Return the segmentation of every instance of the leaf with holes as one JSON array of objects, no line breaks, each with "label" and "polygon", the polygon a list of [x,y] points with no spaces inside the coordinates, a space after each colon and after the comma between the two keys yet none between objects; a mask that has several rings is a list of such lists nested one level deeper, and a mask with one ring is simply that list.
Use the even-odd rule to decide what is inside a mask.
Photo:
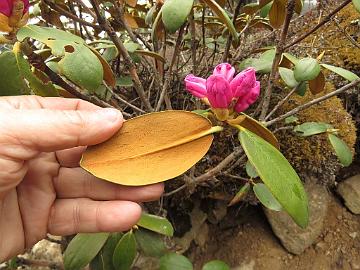
[{"label": "leaf with holes", "polygon": [[113,254],[113,266],[117,269],[126,270],[130,270],[136,256],[136,242],[135,237],[132,231],[130,231],[123,235],[121,239],[117,244]]},{"label": "leaf with holes", "polygon": [[303,186],[299,177],[287,160],[276,148],[258,136],[246,129],[242,129],[239,133],[239,140],[246,154],[250,161],[256,169],[260,177],[273,195],[284,209],[293,219],[299,226],[303,228],[307,227],[309,220],[308,200]]},{"label": "leaf with holes", "polygon": [[349,71],[345,69],[340,67],[336,67],[331,65],[325,64],[321,64],[321,66],[339,75],[347,80],[352,81],[353,81],[360,78],[360,77],[352,72]]},{"label": "leaf with holes", "polygon": [[166,111],[164,112],[152,113],[131,119],[125,122],[119,132],[109,140],[101,144],[89,147],[85,152],[81,161],[81,166],[86,170],[98,177],[109,181],[121,184],[135,186],[151,184],[167,180],[180,175],[190,168],[206,154],[212,142],[213,138],[211,134],[222,130],[222,127],[212,127],[211,123],[205,118],[194,113],[183,111]]},{"label": "leaf with holes", "polygon": [[300,82],[305,81],[313,80],[314,79],[319,75],[321,69],[316,59],[310,58],[306,58],[299,60],[295,65],[294,72],[294,76],[296,80]]},{"label": "leaf with holes", "polygon": [[170,32],[173,33],[179,29],[185,22],[187,18],[190,13],[193,6],[194,0],[166,0],[162,8],[162,20],[166,29]]},{"label": "leaf with holes", "polygon": [[282,207],[272,194],[265,184],[261,183],[260,183],[253,185],[253,190],[256,196],[263,205],[267,208],[274,211],[281,211],[282,209]]},{"label": "leaf with holes", "polygon": [[170,237],[173,236],[174,230],[170,222],[165,218],[159,216],[153,215],[146,213],[142,213],[141,217],[137,224],[139,226],[158,233],[165,235]]},{"label": "leaf with holes", "polygon": [[297,125],[294,129],[295,132],[298,133],[299,136],[306,137],[310,136],[327,132],[328,129],[333,129],[333,127],[329,124],[321,122],[307,122],[300,125]]},{"label": "leaf with holes", "polygon": [[330,142],[333,147],[338,158],[342,165],[346,167],[350,165],[352,163],[353,157],[352,151],[350,149],[346,143],[341,139],[335,135],[330,133],[329,132],[328,137]]},{"label": "leaf with holes", "polygon": [[83,233],[81,234],[77,234],[71,241],[67,247],[64,254],[64,270],[78,270],[83,268],[87,265],[93,260],[100,250],[104,245],[108,238],[110,234],[108,233],[99,233],[87,234]]}]

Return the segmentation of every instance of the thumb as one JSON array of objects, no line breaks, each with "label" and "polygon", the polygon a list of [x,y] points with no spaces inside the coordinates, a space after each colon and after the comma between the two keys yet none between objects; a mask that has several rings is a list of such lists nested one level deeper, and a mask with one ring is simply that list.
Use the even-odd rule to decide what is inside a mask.
[{"label": "thumb", "polygon": [[32,150],[44,152],[48,152],[71,148],[78,146],[92,145],[100,143],[108,139],[118,131],[123,122],[123,118],[121,114],[118,110],[105,108],[97,110],[53,110],[45,109],[0,111],[0,142],[7,138],[8,141],[2,142],[8,145],[20,146],[26,150]]}]

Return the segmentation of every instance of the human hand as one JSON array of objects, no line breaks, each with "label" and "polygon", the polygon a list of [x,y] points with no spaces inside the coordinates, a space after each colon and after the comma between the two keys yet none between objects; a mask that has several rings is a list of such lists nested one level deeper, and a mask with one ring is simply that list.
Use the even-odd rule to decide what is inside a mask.
[{"label": "human hand", "polygon": [[86,145],[98,144],[108,139],[121,127],[123,120],[120,112],[113,109],[103,109],[84,101],[74,99],[54,98],[44,98],[33,96],[22,97],[0,97],[0,262],[15,256],[45,237],[47,233],[55,235],[68,235],[80,232],[111,232],[128,230],[140,219],[141,209],[138,203],[157,199],[163,193],[163,184],[158,184],[141,187],[127,187],[100,180],[85,171],[79,167],[79,162]]}]

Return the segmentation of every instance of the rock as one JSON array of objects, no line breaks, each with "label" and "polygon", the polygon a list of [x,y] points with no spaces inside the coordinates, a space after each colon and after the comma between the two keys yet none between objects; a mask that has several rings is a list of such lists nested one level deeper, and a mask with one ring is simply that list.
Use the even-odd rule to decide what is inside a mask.
[{"label": "rock", "polygon": [[340,183],[337,189],[337,191],[341,196],[344,199],[346,207],[353,213],[356,214],[360,214],[360,174],[358,174]]},{"label": "rock", "polygon": [[316,239],[322,232],[324,220],[327,212],[329,201],[329,196],[325,187],[312,183],[305,183],[305,189],[308,195],[309,203],[309,226],[305,229],[301,229],[291,218],[286,212],[278,212],[265,209],[265,213],[274,233],[280,240],[283,246],[290,252],[297,255],[301,254],[306,248],[313,244]]}]

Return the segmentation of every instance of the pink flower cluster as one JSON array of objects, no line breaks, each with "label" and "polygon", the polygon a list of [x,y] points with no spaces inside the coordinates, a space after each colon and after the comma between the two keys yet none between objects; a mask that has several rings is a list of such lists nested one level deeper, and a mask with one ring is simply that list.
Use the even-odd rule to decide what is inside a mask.
[{"label": "pink flower cluster", "polygon": [[[12,13],[13,7],[13,3],[14,5],[15,0],[0,0],[0,13],[8,17],[10,17]],[[21,0],[24,4],[24,9],[23,14],[25,14],[29,9],[29,0]]]},{"label": "pink flower cluster", "polygon": [[256,80],[255,69],[249,68],[241,72],[234,77],[236,69],[227,63],[222,63],[215,67],[213,74],[206,79],[192,75],[192,74],[187,75],[185,79],[185,85],[187,90],[193,95],[199,98],[207,98],[210,104],[213,109],[228,109],[233,106],[234,110],[239,113],[244,111],[252,104],[256,101],[260,93],[260,82]]}]

